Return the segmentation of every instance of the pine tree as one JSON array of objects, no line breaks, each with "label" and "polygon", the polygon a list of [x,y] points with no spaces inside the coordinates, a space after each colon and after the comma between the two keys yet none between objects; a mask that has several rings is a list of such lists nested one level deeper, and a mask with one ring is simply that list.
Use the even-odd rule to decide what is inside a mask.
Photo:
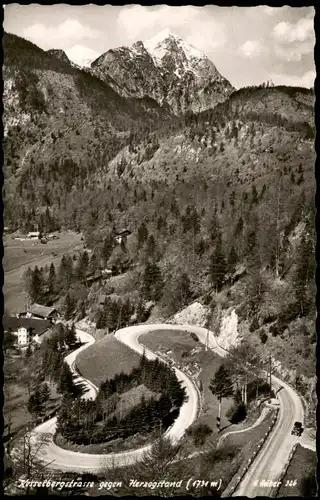
[{"label": "pine tree", "polygon": [[76,278],[80,281],[83,281],[86,277],[88,270],[89,264],[89,260],[88,253],[85,251],[80,255],[75,271]]},{"label": "pine tree", "polygon": [[70,255],[63,255],[60,265],[59,270],[59,281],[63,290],[68,290],[72,282],[73,276],[73,264],[72,259]]},{"label": "pine tree", "polygon": [[98,320],[97,318],[96,327],[98,329],[102,329],[106,327],[106,315],[104,311],[102,309],[100,312],[99,310]]},{"label": "pine tree", "polygon": [[33,272],[31,268],[30,269],[30,265],[24,274],[23,278],[24,284],[24,288],[27,294],[28,298],[32,301],[33,293]]},{"label": "pine tree", "polygon": [[234,190],[233,190],[230,195],[229,200],[230,205],[233,207],[234,207],[235,203],[235,201],[236,195]]},{"label": "pine tree", "polygon": [[166,298],[166,303],[173,307],[171,308],[175,311],[186,305],[192,297],[192,293],[190,287],[190,281],[186,272],[181,274],[175,275],[166,283],[166,287],[164,293],[164,298]]},{"label": "pine tree", "polygon": [[214,243],[221,238],[221,232],[219,222],[216,213],[216,211],[214,211],[209,222],[208,233],[211,243],[215,244]]},{"label": "pine tree", "polygon": [[311,238],[307,235],[303,234],[297,251],[297,264],[294,279],[294,283],[295,295],[297,302],[299,305],[301,315],[307,314],[311,305],[310,291],[308,289],[308,285],[314,281],[315,275],[315,258],[314,245]]},{"label": "pine tree", "polygon": [[112,301],[111,301],[110,297],[106,296],[104,303],[103,308],[100,312],[98,319],[97,326],[97,328],[101,329],[107,327],[109,328],[107,324],[107,316],[110,312],[110,309]]},{"label": "pine tree", "polygon": [[230,273],[234,272],[236,264],[237,264],[238,260],[238,256],[234,246],[232,246],[228,257],[228,269]]},{"label": "pine tree", "polygon": [[45,213],[45,224],[46,232],[50,232],[55,230],[55,226],[54,221],[52,217],[49,209],[47,205]]},{"label": "pine tree", "polygon": [[243,259],[244,249],[244,221],[242,217],[243,216],[240,216],[234,230],[234,237],[236,240],[236,250],[238,257],[240,261]]},{"label": "pine tree", "polygon": [[211,257],[210,267],[210,271],[211,281],[214,287],[215,287],[216,293],[219,293],[225,280],[225,276],[227,271],[227,267],[224,253],[221,241],[218,241],[215,248],[214,252]]},{"label": "pine tree", "polygon": [[50,296],[54,296],[56,291],[56,273],[54,263],[52,262],[49,269],[49,275],[48,280],[49,292]]},{"label": "pine tree", "polygon": [[65,337],[65,341],[67,345],[69,348],[73,348],[77,342],[77,337],[75,328],[74,323],[72,323],[70,328],[67,328],[67,332]]},{"label": "pine tree", "polygon": [[27,406],[29,413],[35,418],[43,414],[44,408],[44,404],[42,398],[41,391],[37,390],[32,394],[30,395]]},{"label": "pine tree", "polygon": [[134,311],[134,309],[131,304],[129,298],[127,298],[123,304],[122,307],[122,312],[121,319],[122,317],[122,322],[124,325],[128,325],[130,323],[131,317]]},{"label": "pine tree", "polygon": [[143,297],[147,300],[152,300],[156,301],[159,300],[162,294],[163,282],[160,269],[157,264],[148,262],[145,267],[145,270],[143,275],[142,290]]},{"label": "pine tree", "polygon": [[146,310],[143,302],[141,299],[138,304],[136,310],[136,319],[137,323],[141,323],[145,322],[148,318],[149,314],[147,310]]},{"label": "pine tree", "polygon": [[41,364],[38,364],[35,370],[32,375],[34,387],[38,389],[45,380],[45,373],[43,369]]},{"label": "pine tree", "polygon": [[30,358],[32,354],[32,349],[30,343],[29,343],[25,352],[25,354],[26,358]]},{"label": "pine tree", "polygon": [[302,172],[301,174],[298,178],[296,183],[298,186],[301,185],[304,181],[304,176]]},{"label": "pine tree", "polygon": [[240,217],[235,228],[234,235],[236,237],[237,237],[242,234],[244,227],[244,222],[242,217],[240,215]]},{"label": "pine tree", "polygon": [[51,362],[49,366],[49,375],[51,380],[57,383],[59,382],[62,365],[61,362],[61,355],[58,351],[54,350],[51,355]]},{"label": "pine tree", "polygon": [[222,399],[233,396],[233,385],[230,374],[228,370],[224,365],[220,365],[213,378],[210,383],[209,388],[213,395],[217,397],[219,403],[219,407],[217,421],[217,426],[220,431],[221,417],[221,411]]},{"label": "pine tree", "polygon": [[60,394],[65,395],[71,395],[75,394],[75,388],[73,380],[73,376],[69,367],[67,363],[65,361],[62,365],[59,378],[58,385],[57,389]]},{"label": "pine tree", "polygon": [[122,305],[120,304],[116,301],[112,301],[110,309],[110,317],[109,315],[110,323],[110,328],[114,330],[118,328],[121,328],[122,318]]},{"label": "pine tree", "polygon": [[142,222],[138,229],[138,237],[139,247],[140,247],[147,241],[148,235],[148,230],[145,224]]},{"label": "pine tree", "polygon": [[192,230],[195,235],[200,229],[199,217],[195,207],[192,207],[188,204],[185,214],[182,218],[183,229],[185,233],[191,230]]},{"label": "pine tree", "polygon": [[261,190],[259,197],[260,201],[262,199],[266,191],[266,184],[264,184]]},{"label": "pine tree", "polygon": [[255,184],[252,185],[251,196],[251,204],[257,204],[258,202],[258,195],[257,190]]},{"label": "pine tree", "polygon": [[151,233],[148,237],[146,244],[146,257],[152,261],[154,261],[155,260],[156,246],[154,237]]},{"label": "pine tree", "polygon": [[108,298],[106,298],[106,301],[104,306],[103,325],[112,331],[116,329],[121,319],[120,316],[120,306],[117,301],[112,301]]},{"label": "pine tree", "polygon": [[254,272],[258,272],[256,271],[261,268],[261,258],[259,249],[258,244],[257,236],[256,227],[255,227],[248,233],[247,238],[246,253],[248,265],[250,269]]},{"label": "pine tree", "polygon": [[82,319],[85,318],[86,314],[85,302],[86,301],[82,300],[79,305],[79,313],[78,317],[80,321]]},{"label": "pine tree", "polygon": [[45,383],[42,387],[40,392],[41,396],[41,400],[43,405],[44,411],[45,412],[46,412],[47,404],[50,399],[50,391],[47,383]]},{"label": "pine tree", "polygon": [[110,259],[114,246],[114,236],[111,231],[105,238],[103,243],[102,252],[102,258],[104,262],[105,265],[107,265],[109,259]]},{"label": "pine tree", "polygon": [[70,320],[72,318],[75,308],[75,302],[73,298],[71,296],[69,292],[67,292],[64,302],[64,315],[66,320]]},{"label": "pine tree", "polygon": [[42,285],[43,285],[41,277],[41,273],[37,266],[35,266],[32,275],[30,294],[30,299],[31,297],[32,302],[37,302],[41,299],[42,291]]},{"label": "pine tree", "polygon": [[54,326],[54,332],[55,334],[53,338],[52,337],[53,343],[53,348],[62,353],[65,349],[66,339],[66,333],[67,327],[62,324],[63,323],[59,323]]},{"label": "pine tree", "polygon": [[114,249],[110,258],[108,262],[108,264],[115,273],[119,272],[122,273],[126,270],[129,264],[129,258],[127,252],[123,250],[123,249],[120,244],[114,248]]}]

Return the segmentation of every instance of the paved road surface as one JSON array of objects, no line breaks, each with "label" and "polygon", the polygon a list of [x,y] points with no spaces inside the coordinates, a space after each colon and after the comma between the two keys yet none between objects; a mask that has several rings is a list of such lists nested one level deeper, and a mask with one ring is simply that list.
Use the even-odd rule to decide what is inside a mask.
[{"label": "paved road surface", "polygon": [[[274,428],[260,452],[237,489],[232,496],[245,496],[252,498],[259,496],[272,496],[275,488],[271,485],[268,487],[262,487],[255,482],[261,480],[276,482],[280,475],[289,457],[291,451],[295,443],[302,439],[290,434],[295,421],[299,421],[303,422],[304,416],[302,403],[298,395],[289,385],[273,376],[272,381],[274,388],[278,389],[283,388],[278,392],[278,396],[280,403],[280,409],[278,418]],[[288,496],[290,495],[290,491],[288,491]]]}]

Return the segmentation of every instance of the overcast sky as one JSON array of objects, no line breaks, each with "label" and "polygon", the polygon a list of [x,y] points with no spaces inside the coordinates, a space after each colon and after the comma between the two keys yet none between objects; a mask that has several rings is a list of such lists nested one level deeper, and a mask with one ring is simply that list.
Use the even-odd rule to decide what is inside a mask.
[{"label": "overcast sky", "polygon": [[312,7],[295,8],[289,7],[273,8],[265,6],[253,7],[219,7],[211,5],[205,7],[185,6],[176,7],[161,5],[146,7],[138,5],[114,6],[98,6],[90,4],[83,6],[74,6],[63,4],[47,6],[36,4],[27,5],[12,4],[5,6],[4,17],[4,30],[24,37],[44,49],[56,48],[68,50],[75,46],[82,46],[93,51],[97,56],[111,48],[123,45],[129,45],[138,40],[145,40],[167,27],[187,41],[204,52],[214,63],[219,71],[236,87],[260,83],[270,79],[276,84],[294,85],[310,87],[314,84],[315,72],[314,57],[313,53],[315,40],[313,23],[314,11]]}]

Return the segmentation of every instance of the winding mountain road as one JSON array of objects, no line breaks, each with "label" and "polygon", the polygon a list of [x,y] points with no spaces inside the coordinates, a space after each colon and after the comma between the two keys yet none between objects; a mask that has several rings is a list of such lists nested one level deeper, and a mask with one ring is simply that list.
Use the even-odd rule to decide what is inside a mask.
[{"label": "winding mountain road", "polygon": [[[274,489],[272,485],[268,488],[260,486],[257,481],[267,480],[276,481],[281,473],[287,461],[293,446],[300,438],[291,435],[291,430],[295,420],[303,421],[303,409],[301,401],[297,394],[289,385],[273,376],[273,384],[276,389],[280,389],[278,395],[280,402],[280,410],[278,420],[266,443],[235,492],[233,496],[245,495],[249,497],[262,496],[271,496]],[[33,432],[35,436],[47,435],[51,438],[49,442],[41,451],[41,460],[45,463],[50,463],[50,469],[81,472],[86,471],[96,472],[102,468],[106,469],[115,466],[125,466],[138,461],[151,445],[139,449],[126,452],[105,454],[92,454],[75,452],[63,449],[57,446],[52,440],[56,427],[56,417],[36,427]],[[213,333],[204,328],[188,325],[155,324],[150,326],[146,324],[124,328],[116,332],[115,336],[117,340],[123,343],[140,354],[144,351],[148,359],[154,359],[159,357],[150,350],[139,343],[139,337],[144,334],[162,330],[177,330],[196,334],[202,344],[206,344],[208,335],[208,347],[222,357],[226,356],[226,351],[218,346]],[[198,405],[198,392],[191,379],[181,370],[174,368],[178,378],[186,389],[188,399],[181,408],[178,417],[172,426],[167,430],[166,435],[171,437],[173,441],[178,441],[197,417]],[[93,337],[87,333],[80,330],[75,330],[80,340],[87,343],[68,356],[66,360],[73,370],[76,357],[80,351],[85,349],[95,341]],[[77,376],[79,381],[87,386],[88,390],[83,397],[95,399],[97,388],[89,381]]]},{"label": "winding mountain road", "polygon": [[[261,496],[272,497],[276,488],[276,484],[283,469],[288,460],[292,449],[295,443],[299,442],[301,438],[291,435],[291,431],[295,421],[304,421],[304,413],[301,400],[297,394],[288,384],[273,376],[272,381],[273,387],[278,390],[278,398],[280,402],[280,409],[277,421],[274,428],[242,481],[232,496],[246,496],[250,498]],[[287,495],[290,496],[290,488]],[[263,481],[271,483],[262,483]]]},{"label": "winding mountain road", "polygon": [[[92,454],[75,452],[63,449],[56,445],[53,440],[57,423],[56,416],[33,429],[33,438],[35,442],[41,436],[46,436],[50,438],[47,444],[43,446],[39,452],[39,459],[45,463],[50,464],[50,468],[55,470],[80,472],[87,471],[95,472],[102,468],[107,468],[132,464],[141,458],[144,452],[150,449],[151,445],[127,452],[104,454]],[[197,417],[198,407],[198,392],[192,380],[181,370],[174,368],[178,379],[185,388],[188,398],[181,408],[178,417],[165,434],[174,441],[178,441]],[[143,334],[162,329],[183,330],[197,334],[201,342],[206,343],[207,330],[203,328],[190,326],[178,326],[163,324],[155,325],[142,325],[124,328],[118,331],[115,336],[118,340],[137,352],[141,354],[145,351],[147,358],[152,359],[159,357],[150,350],[146,348],[138,342],[139,337]],[[69,355],[65,359],[74,373],[77,381],[82,384],[87,386],[87,391],[83,397],[95,399],[97,391],[97,387],[89,381],[84,379],[77,374],[74,368],[76,356],[96,340],[89,334],[76,328],[77,337],[87,343]],[[224,355],[224,351],[217,346],[213,333],[209,332],[209,346],[219,354]]]}]

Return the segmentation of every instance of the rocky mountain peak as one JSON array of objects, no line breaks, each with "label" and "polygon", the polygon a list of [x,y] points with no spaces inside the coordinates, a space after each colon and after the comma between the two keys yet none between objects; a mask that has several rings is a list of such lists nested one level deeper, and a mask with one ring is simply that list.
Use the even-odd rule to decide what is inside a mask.
[{"label": "rocky mountain peak", "polygon": [[165,29],[153,37],[144,42],[144,44],[148,51],[157,61],[161,61],[170,51],[178,52],[182,56],[188,61],[191,61],[195,59],[204,59],[206,58],[205,54],[191,45],[184,41],[181,37],[174,33],[169,29]]},{"label": "rocky mountain peak", "polygon": [[219,73],[214,65],[204,53],[185,41],[180,37],[169,29],[165,29],[145,42],[144,45],[153,59],[155,64],[163,71],[167,71],[174,74],[180,79],[185,76],[188,72],[193,73],[194,77],[202,81],[208,78],[218,78]]},{"label": "rocky mountain peak", "polygon": [[153,37],[143,42],[139,40],[129,47],[120,47],[111,49],[102,55],[91,64],[92,71],[101,79],[112,79],[115,90],[127,97],[151,97],[161,105],[169,105],[173,113],[178,115],[190,110],[198,112],[212,107],[226,98],[234,90],[231,84],[220,74],[211,60],[201,51],[191,45],[169,29],[165,29]]},{"label": "rocky mountain peak", "polygon": [[174,33],[168,28],[166,28],[144,42],[144,44],[147,49],[150,53],[152,53],[156,50],[162,46],[163,47],[182,41],[181,37]]}]

